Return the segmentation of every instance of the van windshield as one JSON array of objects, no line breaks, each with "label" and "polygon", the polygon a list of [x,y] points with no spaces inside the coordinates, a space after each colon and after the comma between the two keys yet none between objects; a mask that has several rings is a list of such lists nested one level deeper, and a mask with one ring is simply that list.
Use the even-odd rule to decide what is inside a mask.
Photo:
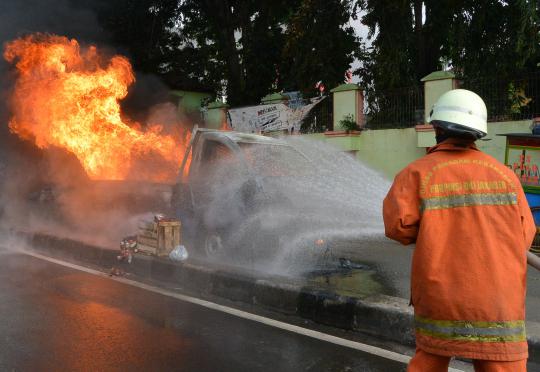
[{"label": "van windshield", "polygon": [[312,165],[310,161],[303,155],[292,147],[287,145],[277,145],[253,143],[239,142],[238,144],[243,152],[247,162],[258,175],[265,176],[294,176],[305,175],[311,173]]}]

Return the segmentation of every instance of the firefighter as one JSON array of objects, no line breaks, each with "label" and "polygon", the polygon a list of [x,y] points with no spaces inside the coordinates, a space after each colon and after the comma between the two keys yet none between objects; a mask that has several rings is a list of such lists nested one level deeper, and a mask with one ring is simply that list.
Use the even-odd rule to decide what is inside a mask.
[{"label": "firefighter", "polygon": [[528,352],[525,330],[526,254],[532,242],[536,229],[529,207],[518,179],[513,172],[495,159],[479,151],[474,142],[487,134],[487,111],[483,100],[476,94],[468,90],[456,89],[443,94],[432,108],[429,121],[435,128],[437,145],[429,149],[427,155],[413,162],[398,174],[383,204],[383,211],[386,236],[405,245],[416,244],[412,260],[411,303],[414,307],[416,352],[409,365],[408,371],[447,371],[450,360],[453,356],[473,359],[476,371],[525,371]]}]

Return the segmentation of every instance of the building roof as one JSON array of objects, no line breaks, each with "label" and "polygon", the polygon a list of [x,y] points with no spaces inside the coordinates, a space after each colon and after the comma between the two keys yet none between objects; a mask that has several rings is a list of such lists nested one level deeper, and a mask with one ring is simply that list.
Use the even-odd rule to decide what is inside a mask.
[{"label": "building roof", "polygon": [[344,84],[340,85],[335,88],[334,88],[329,91],[333,93],[336,92],[346,91],[355,90],[362,90],[362,89],[358,84],[350,83],[348,84]]},{"label": "building roof", "polygon": [[455,78],[455,74],[450,71],[437,71],[433,72],[421,79],[422,82],[438,80]]}]

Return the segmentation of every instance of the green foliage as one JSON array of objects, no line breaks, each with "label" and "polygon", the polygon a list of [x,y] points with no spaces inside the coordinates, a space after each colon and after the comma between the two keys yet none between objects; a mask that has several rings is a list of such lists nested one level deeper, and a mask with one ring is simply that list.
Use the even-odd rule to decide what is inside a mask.
[{"label": "green foliage", "polygon": [[314,84],[321,79],[327,87],[333,87],[343,80],[343,76],[353,60],[353,54],[358,47],[354,30],[347,24],[352,13],[352,0],[114,0],[70,0],[80,6],[90,8],[95,11],[101,24],[111,37],[112,43],[119,51],[130,55],[137,71],[160,75],[169,86],[179,89],[210,90],[227,95],[229,104],[234,106],[259,103],[260,98],[273,91],[284,89],[297,89],[314,92]]},{"label": "green foliage", "polygon": [[272,91],[291,90],[314,91],[314,84],[321,79],[328,86],[333,86],[343,80],[343,75],[353,60],[353,54],[357,46],[353,28],[347,26],[352,10],[350,1],[330,0],[262,0],[256,1],[184,0],[181,9],[184,19],[183,31],[187,38],[197,40],[198,51],[205,54],[208,49],[215,49],[214,59],[223,65],[221,80],[226,82],[226,94],[231,105],[253,104],[259,102],[260,98]]},{"label": "green foliage", "polygon": [[281,86],[287,90],[300,90],[306,92],[313,91],[315,83],[320,80],[328,87],[334,87],[343,82],[345,71],[349,69],[354,59],[354,52],[359,46],[353,28],[347,25],[352,11],[352,2],[336,0],[302,0],[289,21],[285,36],[285,43],[283,49],[283,61],[281,70],[282,78]]},{"label": "green foliage", "polygon": [[361,50],[362,60],[365,66],[359,72],[364,84],[380,90],[416,85],[422,77],[441,68],[443,63],[448,63],[459,76],[467,78],[475,78],[488,75],[502,75],[507,76],[530,70],[538,63],[538,44],[539,40],[537,2],[530,0],[500,1],[496,0],[358,0],[356,5],[366,13],[362,20],[369,27],[370,35],[373,39],[372,48]]},{"label": "green foliage", "polygon": [[[375,111],[387,106],[388,92],[397,88],[418,86],[422,77],[440,68],[444,62],[463,79],[473,79],[485,76],[509,77],[524,72],[536,70],[540,58],[537,1],[525,0],[203,0],[69,0],[77,6],[92,9],[117,51],[130,55],[136,71],[159,75],[171,88],[214,91],[228,96],[228,102],[234,106],[258,103],[260,98],[274,90],[299,90],[309,94],[315,93],[314,84],[321,79],[328,89],[338,85],[356,56],[362,65],[355,73],[359,75],[371,110]],[[369,31],[369,40],[358,40],[348,22],[360,14]]]},{"label": "green foliage", "polygon": [[422,72],[416,71],[419,67],[414,49],[414,45],[417,35],[413,32],[414,16],[411,1],[379,0],[360,0],[357,4],[365,13],[361,21],[369,28],[369,37],[373,39],[370,48],[363,45],[357,53],[362,66],[356,73],[360,76],[361,83],[365,90],[367,104],[368,118],[367,125],[372,128],[377,128],[383,125],[392,125],[405,126],[408,124],[403,122],[402,113],[407,112],[414,116],[415,107],[411,107],[408,97],[402,97],[401,92],[395,92],[396,88],[408,87],[416,85]]},{"label": "green foliage", "polygon": [[[187,40],[193,41],[193,52],[207,55],[214,64],[210,69],[216,74],[211,78],[219,84],[224,84],[229,104],[236,105],[258,103],[261,97],[267,94],[275,83],[277,70],[281,62],[281,50],[284,40],[282,25],[286,23],[296,1],[275,0],[246,1],[228,0],[182,0],[180,9],[183,15],[182,32]],[[203,71],[194,69],[193,74],[200,75]]]},{"label": "green foliage", "polygon": [[[387,97],[399,88],[418,86],[421,78],[434,71],[447,67],[451,68],[459,78],[468,81],[488,77],[492,79],[508,79],[535,69],[540,56],[538,46],[539,41],[537,1],[527,0],[504,1],[497,0],[358,0],[355,5],[364,12],[363,23],[368,26],[372,43],[370,47],[362,45],[358,52],[362,67],[357,71],[365,88],[370,117],[376,117],[389,109]],[[408,112],[417,107],[407,107],[406,101],[401,99],[390,105],[392,109],[401,112]],[[495,91],[481,92],[489,96],[508,89],[507,85]],[[497,113],[503,109],[496,107]],[[517,99],[515,94],[511,100]]]},{"label": "green foliage", "polygon": [[504,2],[496,0],[482,0],[480,1],[467,1],[453,16],[453,21],[450,26],[447,41],[444,46],[443,51],[448,59],[452,61],[452,65],[460,74],[464,78],[474,78],[485,76],[509,77],[530,70],[538,60],[538,37],[536,1],[519,0]]},{"label": "green foliage", "polygon": [[508,99],[510,102],[510,114],[520,114],[523,108],[529,105],[532,99],[526,96],[524,88],[516,86],[514,82],[510,82],[508,88]]},{"label": "green foliage", "polygon": [[362,21],[369,29],[369,37],[374,38],[371,47],[360,49],[360,59],[363,64],[363,68],[359,72],[365,87],[375,90],[385,90],[391,88],[408,86],[412,84],[415,79],[413,72],[413,65],[411,57],[411,48],[413,36],[411,32],[413,20],[410,4],[404,1],[386,0],[360,0],[359,5],[366,13]]},{"label": "green foliage", "polygon": [[359,129],[357,124],[352,114],[346,114],[339,122],[339,124],[344,130],[349,131],[357,130]]}]

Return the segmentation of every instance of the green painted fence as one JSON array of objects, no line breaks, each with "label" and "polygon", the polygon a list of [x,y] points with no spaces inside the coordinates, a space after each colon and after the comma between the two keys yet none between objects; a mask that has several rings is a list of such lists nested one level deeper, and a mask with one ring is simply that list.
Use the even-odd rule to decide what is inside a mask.
[{"label": "green painted fence", "polygon": [[[402,169],[411,162],[426,154],[426,147],[418,147],[418,132],[413,128],[400,129],[367,130],[356,136],[352,135],[344,136],[331,136],[323,134],[310,134],[305,136],[333,145],[343,151],[354,152],[358,160],[381,172],[385,176],[391,179]],[[530,133],[530,120],[521,121],[488,123],[488,135],[485,141],[476,141],[479,149],[503,162],[505,151],[505,137],[496,134],[513,133]],[[424,132],[423,136],[429,134]]]}]

